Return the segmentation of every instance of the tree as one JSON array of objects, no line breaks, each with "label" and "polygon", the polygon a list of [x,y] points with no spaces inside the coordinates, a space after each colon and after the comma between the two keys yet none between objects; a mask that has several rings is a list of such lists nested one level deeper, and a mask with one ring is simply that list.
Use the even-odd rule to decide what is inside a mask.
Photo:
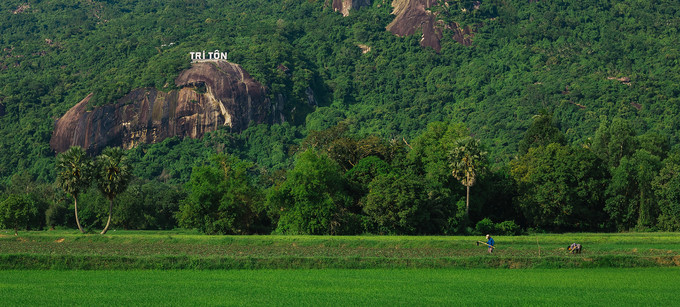
[{"label": "tree", "polygon": [[539,114],[534,116],[532,124],[525,133],[523,139],[518,143],[518,148],[520,155],[526,154],[529,148],[541,146],[545,146],[551,143],[557,143],[563,145],[567,144],[563,133],[559,129],[554,121],[553,116],[545,111],[541,111]]},{"label": "tree", "polygon": [[96,180],[99,191],[106,197],[109,202],[108,219],[106,225],[100,234],[106,234],[110,225],[113,209],[113,201],[117,195],[126,190],[132,176],[131,168],[128,163],[123,149],[116,147],[106,148],[96,160]]},{"label": "tree", "polygon": [[125,229],[155,230],[158,229],[172,229],[177,227],[175,215],[179,208],[181,203],[185,203],[186,194],[179,186],[167,184],[157,181],[152,181],[144,182],[140,180],[133,180],[126,191],[117,196],[112,220],[113,226],[119,226]]},{"label": "tree", "polygon": [[221,154],[213,157],[211,164],[195,167],[192,172],[191,178],[187,185],[189,194],[186,201],[181,206],[176,216],[181,227],[198,229],[202,232],[208,234],[249,234],[257,231],[256,226],[257,217],[265,210],[257,207],[262,201],[262,193],[251,183],[247,172],[253,167],[252,163],[248,163],[230,155]]},{"label": "tree", "polygon": [[360,160],[354,167],[345,173],[345,177],[350,184],[353,191],[362,196],[368,192],[368,186],[373,179],[379,175],[385,174],[389,173],[391,168],[389,164],[383,160],[375,156],[370,156]]},{"label": "tree", "polygon": [[11,194],[4,201],[0,202],[0,224],[9,229],[14,229],[15,233],[15,236],[18,235],[18,229],[21,227],[26,228],[30,215],[34,209],[33,203],[28,195],[23,195]]},{"label": "tree", "polygon": [[639,149],[643,149],[647,151],[653,155],[657,156],[662,159],[665,159],[670,151],[671,150],[670,141],[667,135],[662,134],[655,132],[648,132],[644,134],[636,137],[638,146],[639,144]]},{"label": "tree", "polygon": [[604,218],[602,212],[604,201],[603,192],[606,186],[608,173],[601,160],[590,151],[584,148],[567,146],[553,143],[543,147],[530,148],[527,154],[511,162],[511,175],[517,183],[518,195],[514,201],[518,206],[531,226],[553,231],[574,230],[596,230]]},{"label": "tree", "polygon": [[456,140],[450,154],[450,158],[453,177],[460,181],[466,188],[466,209],[465,213],[466,217],[469,216],[469,208],[470,188],[474,185],[477,178],[485,169],[487,152],[483,151],[479,140],[477,140],[471,137],[466,137],[461,139]]},{"label": "tree", "polygon": [[413,141],[413,148],[408,155],[409,159],[419,171],[425,175],[426,179],[442,183],[446,188],[454,185],[449,169],[450,160],[450,153],[454,148],[456,140],[463,138],[470,133],[464,125],[455,123],[448,124],[441,122],[433,122],[428,125],[426,130]]},{"label": "tree", "polygon": [[635,138],[636,134],[629,121],[619,118],[614,118],[611,123],[605,121],[601,123],[596,132],[592,147],[593,152],[603,159],[610,168],[614,168],[618,166],[620,161],[623,157],[632,155],[638,146]]},{"label": "tree", "polygon": [[273,187],[268,194],[267,203],[271,214],[279,216],[277,230],[278,232],[290,234],[346,234],[357,231],[357,227],[350,227],[357,217],[346,210],[351,203],[351,199],[345,190],[347,185],[339,165],[325,154],[319,154],[315,149],[309,149],[297,156],[294,169],[289,172],[286,179],[281,185]]},{"label": "tree", "polygon": [[75,220],[79,230],[83,233],[85,233],[79,221],[77,201],[80,194],[89,187],[92,176],[92,164],[86,153],[81,147],[75,146],[57,156],[57,162],[56,166],[57,176],[57,185],[61,187],[64,191],[73,197],[74,201]]},{"label": "tree", "polygon": [[680,153],[676,152],[664,160],[662,169],[654,180],[653,185],[655,188],[655,194],[658,199],[660,214],[658,220],[658,225],[660,229],[667,231],[676,231],[680,230]]},{"label": "tree", "polygon": [[424,223],[428,221],[426,214],[428,211],[428,194],[423,179],[411,173],[404,174],[396,172],[378,176],[370,183],[369,188],[370,191],[366,197],[365,203],[363,209],[375,224],[379,233],[388,234],[406,234],[410,235],[417,234]]},{"label": "tree", "polygon": [[345,171],[349,170],[353,167],[362,159],[367,157],[374,156],[389,162],[404,151],[403,145],[399,142],[388,142],[375,136],[370,136],[362,138],[358,138],[347,135],[347,124],[342,123],[330,128],[322,131],[312,131],[302,142],[300,147],[301,151],[313,148],[319,152],[327,154],[332,159]]},{"label": "tree", "polygon": [[641,149],[635,152],[632,156],[622,158],[619,164],[612,172],[612,179],[606,191],[608,198],[604,210],[610,214],[611,220],[615,225],[618,230],[625,230],[634,228],[643,229],[647,229],[655,225],[655,221],[658,209],[652,185],[662,166],[660,158],[650,153],[647,150]]}]

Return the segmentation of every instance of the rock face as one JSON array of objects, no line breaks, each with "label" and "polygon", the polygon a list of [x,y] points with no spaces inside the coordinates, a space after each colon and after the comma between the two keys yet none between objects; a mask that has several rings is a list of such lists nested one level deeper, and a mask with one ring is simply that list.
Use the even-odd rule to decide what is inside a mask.
[{"label": "rock face", "polygon": [[51,148],[57,152],[62,152],[73,146],[81,146],[89,152],[95,154],[108,146],[121,146],[128,149],[142,143],[154,143],[173,136],[200,138],[204,133],[216,130],[222,126],[229,126],[235,131],[240,131],[246,128],[250,122],[261,123],[269,121],[271,104],[262,85],[252,79],[249,74],[238,65],[224,61],[208,61],[192,64],[192,68],[182,72],[174,82],[181,89],[168,92],[163,92],[153,88],[136,89],[121,99],[114,105],[88,108],[92,93],[77,104],[56,122],[50,144]]},{"label": "rock face", "polygon": [[333,0],[332,5],[333,9],[337,12],[341,12],[343,16],[348,16],[350,10],[354,9],[358,9],[362,7],[368,6],[372,5],[370,0]]},{"label": "rock face", "polygon": [[443,36],[442,29],[448,29],[454,31],[453,39],[462,44],[468,46],[472,43],[471,39],[474,34],[472,30],[468,27],[461,29],[458,24],[447,24],[443,21],[438,19],[435,13],[428,10],[431,7],[439,4],[438,0],[395,0],[391,3],[394,9],[392,13],[397,17],[387,26],[387,30],[398,36],[404,36],[413,35],[418,29],[422,30],[421,46],[426,47],[430,47],[439,52],[441,48],[440,42]]}]

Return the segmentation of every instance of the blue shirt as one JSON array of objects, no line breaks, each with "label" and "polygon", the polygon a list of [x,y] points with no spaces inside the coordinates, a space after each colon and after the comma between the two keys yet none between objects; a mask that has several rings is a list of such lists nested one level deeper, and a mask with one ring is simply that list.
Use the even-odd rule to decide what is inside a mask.
[{"label": "blue shirt", "polygon": [[489,237],[489,240],[487,242],[488,245],[494,246],[495,244],[494,240],[492,239],[494,238]]}]

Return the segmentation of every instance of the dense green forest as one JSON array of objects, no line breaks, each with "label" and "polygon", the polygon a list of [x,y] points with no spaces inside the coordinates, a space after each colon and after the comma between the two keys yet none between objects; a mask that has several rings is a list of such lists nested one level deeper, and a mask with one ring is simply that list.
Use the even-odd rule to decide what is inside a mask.
[{"label": "dense green forest", "polygon": [[[56,154],[48,146],[55,120],[91,92],[96,105],[112,103],[135,88],[150,87],[170,91],[179,72],[189,67],[188,52],[210,48],[228,51],[230,61],[240,64],[275,97],[285,97],[287,123],[254,125],[238,134],[223,128],[199,140],[171,138],[157,144],[141,145],[125,153],[134,175],[126,191],[115,198],[113,227],[139,229],[197,228],[207,233],[432,234],[479,232],[559,231],[680,230],[680,4],[676,1],[604,1],[577,3],[564,1],[484,0],[479,10],[433,9],[445,20],[475,27],[472,47],[458,44],[445,29],[440,52],[420,46],[420,34],[399,38],[384,29],[393,20],[390,3],[378,1],[345,17],[330,8],[328,1],[214,1],[210,0],[120,1],[6,1],[0,2],[0,201],[6,209],[23,202],[30,204],[28,228],[75,227],[72,197],[56,185]],[[453,174],[452,154],[470,135],[487,154],[470,189],[469,216],[466,212],[466,188]],[[92,185],[78,197],[81,222],[88,228],[102,228],[106,221],[109,201]],[[317,105],[307,104],[306,88],[313,89]],[[363,54],[360,44],[372,48]],[[464,5],[467,1],[447,1]]]}]

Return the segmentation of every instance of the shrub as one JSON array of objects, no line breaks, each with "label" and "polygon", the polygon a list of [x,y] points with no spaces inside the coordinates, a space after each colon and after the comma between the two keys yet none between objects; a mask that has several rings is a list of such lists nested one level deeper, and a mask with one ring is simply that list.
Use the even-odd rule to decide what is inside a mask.
[{"label": "shrub", "polygon": [[30,215],[35,212],[34,203],[28,195],[11,194],[4,201],[0,202],[0,226],[4,226],[5,228],[14,230],[15,235],[17,235],[19,229],[26,229],[28,224]]},{"label": "shrub", "polygon": [[495,228],[494,223],[488,218],[484,218],[484,219],[480,221],[476,224],[475,229],[478,232],[482,234],[489,234],[494,232]]},{"label": "shrub", "polygon": [[518,235],[520,232],[520,228],[514,221],[510,220],[511,221],[506,221],[499,223],[495,225],[495,229],[497,234],[506,235]]}]

